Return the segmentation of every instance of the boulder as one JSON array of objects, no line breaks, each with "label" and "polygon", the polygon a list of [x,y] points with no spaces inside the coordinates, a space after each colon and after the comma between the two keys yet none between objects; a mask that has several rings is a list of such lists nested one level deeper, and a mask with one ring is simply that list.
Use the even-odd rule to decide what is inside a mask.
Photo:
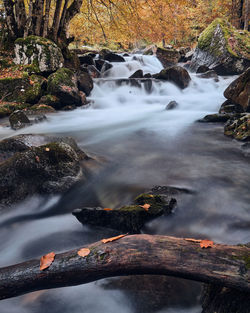
[{"label": "boulder", "polygon": [[197,74],[197,77],[202,78],[208,79],[209,78],[213,78],[215,82],[218,82],[219,80],[217,73],[213,70],[209,70],[209,71],[199,74]]},{"label": "boulder", "polygon": [[[38,103],[38,107],[39,106],[43,105],[51,107],[55,109],[59,109],[61,108],[61,104],[59,98],[56,97],[56,96],[49,94],[47,95],[46,95],[42,97],[41,98]],[[31,107],[31,108],[32,109],[34,106]]]},{"label": "boulder", "polygon": [[95,60],[95,65],[98,71],[101,72],[102,70],[103,64],[104,66],[105,61],[101,59],[97,59],[99,60]]},{"label": "boulder", "polygon": [[232,116],[231,114],[209,114],[211,115],[207,115],[202,119],[198,120],[198,122],[203,123],[224,123],[228,121]]},{"label": "boulder", "polygon": [[[74,72],[69,69],[65,68],[61,68],[54,73],[49,76],[48,79],[48,87],[47,89],[49,94],[56,96],[59,100],[59,104],[58,108],[62,108],[67,105],[71,105],[80,106],[85,104],[82,100],[82,98],[80,92],[80,87],[78,90],[78,78],[74,73]],[[86,75],[88,75],[89,76],[90,75],[86,73]]]},{"label": "boulder", "polygon": [[91,77],[88,72],[82,71],[78,71],[76,74],[77,81],[77,85],[80,91],[84,92],[87,95],[85,96],[89,96],[93,88],[93,81]]},{"label": "boulder", "polygon": [[158,195],[146,194],[140,194],[134,201],[132,205],[123,207],[118,209],[88,208],[83,208],[77,209],[73,211],[73,215],[83,224],[88,224],[94,226],[99,226],[118,230],[122,232],[139,233],[144,224],[149,221],[159,216],[163,215],[167,215],[171,213],[176,203],[176,200],[172,198],[164,197]]},{"label": "boulder", "polygon": [[31,122],[30,121],[26,115],[23,111],[17,110],[18,111],[14,111],[9,117],[9,121],[12,129],[16,130],[27,126],[30,125]]},{"label": "boulder", "polygon": [[51,194],[65,192],[71,188],[75,183],[81,180],[86,181],[86,176],[85,163],[88,159],[87,155],[82,151],[78,147],[74,140],[68,137],[62,138],[58,138],[54,136],[36,135],[19,135],[0,141],[0,187],[1,191],[0,196],[0,205],[7,206],[24,199],[28,196],[35,194]]},{"label": "boulder", "polygon": [[197,74],[202,73],[204,73],[210,70],[209,67],[208,67],[205,65],[201,65],[201,67],[200,65],[196,71]]},{"label": "boulder", "polygon": [[175,101],[170,101],[166,107],[166,110],[172,110],[178,107],[178,103]]},{"label": "boulder", "polygon": [[78,55],[80,63],[82,65],[95,65],[95,63],[92,56],[88,54],[79,56]]},{"label": "boulder", "polygon": [[143,71],[142,70],[138,70],[133,74],[128,78],[143,78]]},{"label": "boulder", "polygon": [[48,113],[54,113],[56,112],[55,108],[52,107],[52,106],[44,104],[36,104],[29,108],[29,110],[27,112],[32,115],[33,114],[37,114],[37,113],[41,114]]},{"label": "boulder", "polygon": [[110,51],[106,49],[104,49],[100,51],[99,56],[100,58],[110,62],[125,62],[125,59],[121,56]]},{"label": "boulder", "polygon": [[21,110],[27,107],[27,105],[23,103],[15,102],[0,102],[0,118],[2,118],[8,116],[12,113],[17,110]]},{"label": "boulder", "polygon": [[189,84],[191,80],[191,78],[187,70],[182,67],[178,66],[173,66],[166,69],[164,69],[159,73],[152,76],[157,79],[169,81],[175,83],[178,87],[182,89],[186,88]]},{"label": "boulder", "polygon": [[240,105],[236,104],[235,104],[229,100],[226,100],[221,106],[219,112],[219,113],[223,114],[224,113],[233,113],[231,114],[239,113],[243,113],[244,111],[242,107]]},{"label": "boulder", "polygon": [[15,58],[14,62],[17,64],[21,64],[25,65],[30,64],[34,64],[38,68],[40,72],[55,72],[58,68],[63,67],[64,59],[60,48],[53,42],[48,39],[42,37],[34,36],[29,36],[25,38],[18,38],[15,42]]},{"label": "boulder", "polygon": [[224,96],[229,100],[235,104],[239,105],[245,111],[249,111],[250,109],[250,66],[246,71],[230,84],[224,92]]},{"label": "boulder", "polygon": [[236,114],[238,115],[234,115],[234,117],[227,122],[224,128],[224,134],[238,140],[243,141],[250,141],[250,114]]},{"label": "boulder", "polygon": [[164,68],[171,66],[177,63],[179,63],[178,62],[180,58],[180,54],[177,50],[173,49],[168,49],[160,48],[158,47],[156,51],[156,55],[158,59],[159,59],[162,64]]},{"label": "boulder", "polygon": [[94,65],[88,65],[87,68],[88,72],[92,79],[95,78],[99,78],[101,74],[98,70]]},{"label": "boulder", "polygon": [[228,75],[241,74],[250,66],[249,53],[249,49],[250,41],[248,31],[237,30],[226,21],[222,19],[217,18],[202,32],[198,40],[198,44],[192,59],[190,69],[196,71],[200,65],[204,65],[215,71],[220,75]]}]

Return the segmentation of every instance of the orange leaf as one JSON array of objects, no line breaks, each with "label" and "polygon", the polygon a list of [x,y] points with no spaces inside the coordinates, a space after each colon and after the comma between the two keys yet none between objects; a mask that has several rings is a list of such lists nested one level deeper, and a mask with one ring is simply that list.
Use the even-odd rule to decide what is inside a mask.
[{"label": "orange leaf", "polygon": [[125,237],[127,234],[123,235],[121,235],[114,237],[113,237],[106,239],[105,239],[100,240],[104,243],[112,242],[121,238]]},{"label": "orange leaf", "polygon": [[30,80],[30,85],[33,85],[34,83],[34,81]]},{"label": "orange leaf", "polygon": [[200,247],[203,248],[210,248],[211,246],[211,249],[214,245],[214,242],[209,240],[202,240],[200,243]]},{"label": "orange leaf", "polygon": [[112,211],[114,209],[109,208],[105,208],[102,210],[108,211]]},{"label": "orange leaf", "polygon": [[50,253],[41,257],[40,262],[40,269],[41,271],[47,268],[51,265],[55,258],[55,253],[53,252]]},{"label": "orange leaf", "polygon": [[40,160],[39,156],[37,156],[35,157],[36,161],[37,162],[38,162],[39,164]]},{"label": "orange leaf", "polygon": [[77,252],[79,256],[84,257],[90,254],[90,249],[86,248],[82,248],[84,249],[81,249]]},{"label": "orange leaf", "polygon": [[141,205],[139,206],[143,208],[147,211],[148,211],[151,205],[149,204],[143,204],[145,205]]},{"label": "orange leaf", "polygon": [[184,238],[184,240],[197,243],[199,243],[203,240],[199,240],[191,238]]}]

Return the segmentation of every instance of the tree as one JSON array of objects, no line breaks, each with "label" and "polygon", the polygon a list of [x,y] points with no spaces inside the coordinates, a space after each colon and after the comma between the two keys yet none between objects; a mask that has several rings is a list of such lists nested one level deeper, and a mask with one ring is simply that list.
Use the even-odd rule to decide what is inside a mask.
[{"label": "tree", "polygon": [[72,19],[80,10],[83,0],[75,0],[71,1],[67,0],[27,0],[29,1],[21,0],[3,0],[3,4],[5,12],[7,28],[10,36],[14,40],[19,37],[25,37],[29,35],[44,36],[42,37],[48,38],[62,45],[68,44],[70,40],[67,33],[69,24]]}]

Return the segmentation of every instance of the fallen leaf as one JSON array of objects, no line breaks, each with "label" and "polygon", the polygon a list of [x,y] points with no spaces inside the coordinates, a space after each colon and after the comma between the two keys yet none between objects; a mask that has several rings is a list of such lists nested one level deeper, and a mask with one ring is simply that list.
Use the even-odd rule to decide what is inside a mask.
[{"label": "fallen leaf", "polygon": [[145,205],[141,205],[139,206],[143,208],[147,211],[148,211],[151,205],[149,204],[143,204]]},{"label": "fallen leaf", "polygon": [[112,211],[114,209],[109,208],[105,208],[102,210],[107,211]]},{"label": "fallen leaf", "polygon": [[30,85],[33,85],[34,83],[34,81],[30,80]]},{"label": "fallen leaf", "polygon": [[47,147],[46,146],[45,151],[49,152],[50,150],[51,149]]},{"label": "fallen leaf", "polygon": [[38,162],[39,164],[40,160],[39,156],[37,156],[35,157],[36,161],[37,162]]},{"label": "fallen leaf", "polygon": [[53,252],[50,253],[45,255],[41,257],[40,262],[40,269],[41,271],[49,267],[53,262],[55,258],[55,253]]},{"label": "fallen leaf", "polygon": [[199,243],[203,240],[199,240],[191,238],[184,238],[184,240],[197,243]]},{"label": "fallen leaf", "polygon": [[81,249],[77,252],[79,256],[84,257],[85,257],[90,254],[90,249],[86,248],[82,248],[84,249]]},{"label": "fallen leaf", "polygon": [[106,239],[105,239],[100,240],[104,243],[112,242],[117,240],[126,236],[127,234],[123,235],[121,235],[114,237],[113,237]]},{"label": "fallen leaf", "polygon": [[211,246],[211,249],[214,245],[214,242],[209,240],[202,240],[200,243],[200,247],[203,248],[210,248]]}]

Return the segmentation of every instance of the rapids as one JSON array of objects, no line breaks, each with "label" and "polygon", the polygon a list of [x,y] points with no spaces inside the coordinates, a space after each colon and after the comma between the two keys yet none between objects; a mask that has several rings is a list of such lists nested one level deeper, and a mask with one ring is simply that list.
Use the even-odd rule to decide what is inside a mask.
[{"label": "rapids", "polygon": [[[224,137],[222,125],[196,123],[196,120],[217,111],[224,100],[223,91],[234,78],[230,77],[220,77],[219,82],[209,79],[200,79],[191,73],[192,81],[188,88],[181,90],[169,82],[153,82],[151,90],[146,90],[144,86],[132,86],[126,79],[138,69],[142,69],[146,73],[158,73],[162,68],[161,63],[153,56],[134,55],[126,58],[126,62],[113,64],[113,68],[103,77],[95,80],[94,88],[89,98],[91,105],[86,108],[80,108],[73,111],[50,114],[47,121],[16,132],[5,126],[0,126],[0,139],[21,133],[44,133],[73,136],[84,151],[91,154],[103,157],[105,161],[104,167],[83,186],[79,185],[66,194],[49,197],[41,197],[35,196],[15,206],[6,212],[1,212],[0,221],[0,267],[5,266],[43,255],[53,250],[57,252],[78,247],[114,234],[109,230],[85,228],[71,215],[71,211],[80,205],[91,206],[98,205],[115,208],[125,204],[139,193],[156,185],[184,187],[194,192],[179,197],[178,206],[171,217],[161,217],[148,224],[143,231],[146,233],[209,238],[218,242],[237,244],[249,241],[249,229],[248,211],[250,198],[249,191],[250,180],[249,169],[249,161],[240,148],[240,144]],[[200,284],[178,279],[170,279],[169,285],[180,294],[170,294],[167,302],[165,294],[148,281],[148,286],[142,283],[137,289],[136,296],[120,277],[80,286],[39,292],[0,302],[0,313],[41,313],[46,312],[83,313],[145,313],[149,312],[166,313],[197,313],[202,311],[199,305]],[[173,99],[179,104],[177,108],[170,111],[165,110],[166,105]],[[137,278],[139,286],[141,278]]]}]

